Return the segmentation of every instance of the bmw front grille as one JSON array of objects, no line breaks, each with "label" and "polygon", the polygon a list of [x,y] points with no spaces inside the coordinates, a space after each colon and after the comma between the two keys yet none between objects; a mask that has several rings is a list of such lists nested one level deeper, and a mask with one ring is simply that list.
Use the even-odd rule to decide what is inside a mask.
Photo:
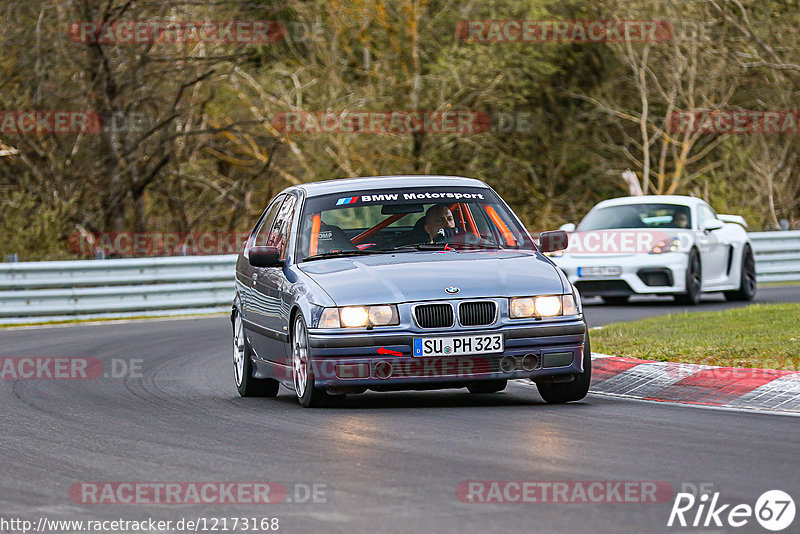
[{"label": "bmw front grille", "polygon": [[449,304],[442,304],[428,304],[416,306],[414,310],[416,320],[418,325],[422,328],[446,328],[454,326],[454,318],[453,307]]}]

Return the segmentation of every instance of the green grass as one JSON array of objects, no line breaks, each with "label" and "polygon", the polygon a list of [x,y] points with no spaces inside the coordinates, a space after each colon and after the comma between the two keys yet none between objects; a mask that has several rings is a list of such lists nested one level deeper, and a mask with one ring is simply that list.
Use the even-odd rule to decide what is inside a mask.
[{"label": "green grass", "polygon": [[759,288],[764,287],[772,287],[791,286],[795,286],[800,285],[800,281],[785,281],[783,282],[771,282],[759,283],[758,286]]},{"label": "green grass", "polygon": [[670,361],[734,367],[765,368],[800,371],[800,304],[787,304],[768,304],[711,312],[673,314],[643,319],[633,322],[606,326],[591,332],[592,350],[601,353],[660,361]]}]

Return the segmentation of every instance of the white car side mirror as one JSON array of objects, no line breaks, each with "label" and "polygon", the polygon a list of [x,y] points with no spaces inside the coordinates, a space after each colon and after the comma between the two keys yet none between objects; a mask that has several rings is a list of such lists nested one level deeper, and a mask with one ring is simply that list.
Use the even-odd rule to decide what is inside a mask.
[{"label": "white car side mirror", "polygon": [[576,227],[577,226],[573,223],[566,223],[559,227],[559,230],[562,230],[567,232],[571,232],[575,231]]},{"label": "white car side mirror", "polygon": [[707,232],[716,230],[721,229],[724,225],[724,223],[718,219],[709,219],[704,222],[702,230]]}]

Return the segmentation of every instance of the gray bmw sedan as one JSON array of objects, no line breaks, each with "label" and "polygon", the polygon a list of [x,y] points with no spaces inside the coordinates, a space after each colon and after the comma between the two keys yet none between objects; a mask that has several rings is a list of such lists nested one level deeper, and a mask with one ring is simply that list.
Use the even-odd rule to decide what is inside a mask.
[{"label": "gray bmw sedan", "polygon": [[565,232],[544,232],[536,244],[517,217],[493,189],[477,179],[440,176],[389,176],[325,181],[289,187],[274,198],[256,223],[236,265],[236,293],[232,307],[234,379],[241,396],[276,396],[281,384],[294,391],[302,406],[319,406],[339,402],[347,395],[373,391],[467,388],[474,395],[503,391],[509,379],[531,379],[546,402],[559,403],[581,400],[588,391],[591,372],[590,343],[578,292],[544,252],[559,250],[568,244]]}]

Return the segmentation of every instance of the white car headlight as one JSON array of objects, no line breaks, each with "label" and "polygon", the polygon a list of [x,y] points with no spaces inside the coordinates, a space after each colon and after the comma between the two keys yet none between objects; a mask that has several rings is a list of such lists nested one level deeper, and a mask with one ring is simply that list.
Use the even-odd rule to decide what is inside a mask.
[{"label": "white car headlight", "polygon": [[511,318],[538,318],[559,316],[566,315],[576,315],[579,313],[575,299],[571,293],[564,295],[551,295],[531,297],[515,297],[510,299],[509,304],[509,313]]},{"label": "white car headlight", "polygon": [[338,308],[328,308],[324,309],[320,319],[318,327],[323,329],[338,328],[347,328],[381,326],[390,326],[399,325],[399,315],[395,305],[376,305],[374,306],[349,306]]},{"label": "white car headlight", "polygon": [[654,247],[650,250],[649,254],[660,254],[670,252],[675,252],[679,250],[681,245],[681,242],[679,238],[671,238],[667,240],[658,241]]}]

